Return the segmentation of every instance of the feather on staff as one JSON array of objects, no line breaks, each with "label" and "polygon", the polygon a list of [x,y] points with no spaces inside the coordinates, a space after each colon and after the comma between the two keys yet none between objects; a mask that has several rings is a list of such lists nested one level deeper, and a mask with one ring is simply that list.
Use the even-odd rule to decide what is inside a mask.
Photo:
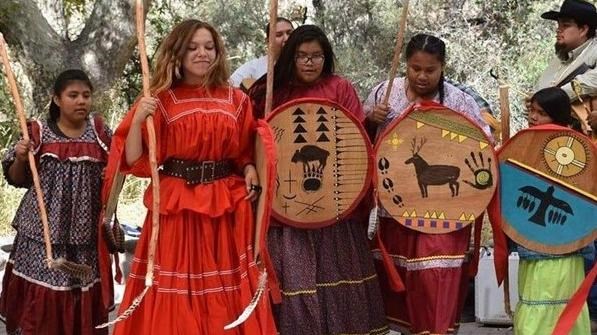
[{"label": "feather on staff", "polygon": [[[272,109],[273,95],[273,88],[275,53],[274,50],[275,45],[276,27],[278,4],[278,0],[271,0],[269,8],[269,28],[268,51],[267,76],[266,79],[266,94],[264,116],[270,115]],[[224,327],[225,331],[238,326],[247,320],[257,306],[263,294],[266,290],[267,282],[267,272],[263,263],[262,266],[262,271],[259,277],[258,286],[256,291],[251,301],[238,318],[234,321]],[[261,219],[255,227],[255,259],[259,254],[261,239],[261,230],[266,228],[261,225]]]}]

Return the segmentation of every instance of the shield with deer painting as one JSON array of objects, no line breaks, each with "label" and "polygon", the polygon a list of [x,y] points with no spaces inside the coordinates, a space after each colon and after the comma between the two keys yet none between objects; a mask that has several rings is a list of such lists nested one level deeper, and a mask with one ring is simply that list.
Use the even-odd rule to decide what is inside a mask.
[{"label": "shield with deer painting", "polygon": [[307,98],[291,101],[279,107],[266,118],[273,131],[278,161],[272,209],[273,216],[283,223],[301,228],[318,228],[336,223],[352,212],[366,193],[370,185],[372,171],[370,158],[371,146],[365,131],[358,120],[341,106],[331,101],[323,99]]},{"label": "shield with deer painting", "polygon": [[596,146],[589,138],[573,130],[553,125],[547,125],[523,130],[511,139],[499,150],[501,226],[505,233],[518,244],[535,251],[552,254],[564,254],[573,252],[593,242],[597,237],[597,181]]},{"label": "shield with deer painting", "polygon": [[490,201],[496,188],[497,177],[496,156],[488,138],[479,126],[462,114],[437,104],[414,105],[398,119],[389,124],[378,139],[375,151],[375,164],[377,175],[377,192],[381,205],[397,222],[409,228],[426,233],[437,234],[447,233],[461,229],[470,224],[483,213]]}]

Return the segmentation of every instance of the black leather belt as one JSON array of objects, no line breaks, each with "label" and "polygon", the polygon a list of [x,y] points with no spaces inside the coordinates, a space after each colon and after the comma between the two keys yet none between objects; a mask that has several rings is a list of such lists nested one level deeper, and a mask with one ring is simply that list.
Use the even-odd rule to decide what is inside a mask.
[{"label": "black leather belt", "polygon": [[224,178],[231,175],[233,171],[233,167],[231,161],[227,160],[217,161],[195,161],[175,159],[168,159],[162,166],[160,172],[165,175],[181,178],[186,180],[186,185],[204,184],[211,183],[216,180]]}]

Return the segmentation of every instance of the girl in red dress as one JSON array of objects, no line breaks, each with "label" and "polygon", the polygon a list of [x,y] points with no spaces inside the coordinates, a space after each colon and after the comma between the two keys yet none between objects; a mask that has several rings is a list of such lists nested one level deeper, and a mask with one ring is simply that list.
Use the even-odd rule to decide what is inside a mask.
[{"label": "girl in red dress", "polygon": [[[152,114],[157,137],[157,159],[160,169],[160,228],[155,260],[154,283],[130,318],[116,325],[114,335],[131,334],[158,335],[167,334],[276,334],[267,297],[263,296],[252,315],[238,327],[225,331],[224,326],[235,320],[249,304],[257,289],[259,272],[253,257],[254,219],[251,201],[257,197],[258,177],[253,163],[254,123],[250,101],[246,95],[228,84],[229,71],[222,39],[211,25],[197,20],[187,20],[177,25],[161,44],[150,89],[153,97],[139,99],[117,130],[113,154],[121,158],[121,171],[143,177],[150,176],[145,118]],[[152,231],[150,210],[146,218],[143,232],[137,247],[120,312],[128,308],[143,289],[147,265],[147,248]],[[150,186],[145,194],[145,205],[151,209],[152,195]]]}]

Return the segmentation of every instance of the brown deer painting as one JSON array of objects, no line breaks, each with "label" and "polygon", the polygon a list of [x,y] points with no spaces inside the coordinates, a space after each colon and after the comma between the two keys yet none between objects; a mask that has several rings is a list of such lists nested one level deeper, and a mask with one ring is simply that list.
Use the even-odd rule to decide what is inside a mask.
[{"label": "brown deer painting", "polygon": [[422,138],[419,145],[417,146],[416,136],[411,140],[411,147],[412,157],[405,161],[405,164],[413,164],[415,168],[415,171],[419,187],[423,198],[428,198],[428,193],[427,189],[428,185],[441,185],[448,184],[451,191],[452,197],[457,196],[459,189],[459,182],[457,181],[460,175],[460,168],[455,166],[443,165],[429,165],[419,154],[420,150],[426,142],[426,138]]}]

